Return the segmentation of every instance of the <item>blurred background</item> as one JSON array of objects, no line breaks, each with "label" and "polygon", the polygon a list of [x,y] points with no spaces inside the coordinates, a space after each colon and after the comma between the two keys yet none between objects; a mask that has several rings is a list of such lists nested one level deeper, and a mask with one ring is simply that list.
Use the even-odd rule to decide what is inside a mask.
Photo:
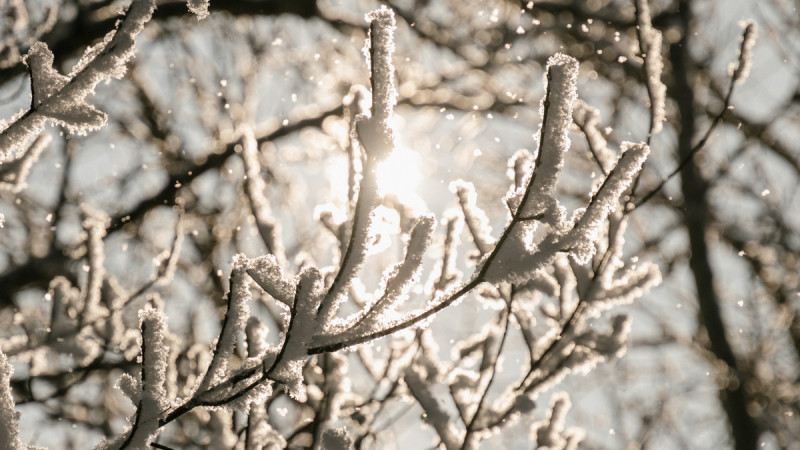
[{"label": "blurred background", "polygon": [[[381,174],[388,197],[380,219],[386,231],[384,250],[363,271],[364,290],[375,289],[384,266],[402,256],[402,242],[391,233],[408,230],[410,218],[429,211],[441,220],[458,202],[449,185],[458,178],[472,182],[494,230],[501,230],[508,217],[502,198],[509,188],[508,160],[519,148],[534,151],[546,59],[560,51],[579,59],[578,97],[600,111],[599,127],[614,152],[623,141],[648,141],[648,98],[633,1],[402,0],[383,2],[351,0],[211,1],[210,16],[200,22],[181,1],[162,1],[139,39],[125,78],[100,85],[90,102],[109,114],[109,125],[84,137],[50,126],[54,138],[33,167],[25,191],[0,193],[5,226],[0,235],[0,332],[6,337],[25,329],[17,310],[40,307],[51,280],[60,274],[79,286],[85,278],[79,205],[86,203],[111,216],[106,245],[107,295],[132,295],[148,285],[179,232],[185,236],[174,281],[166,286],[147,286],[163,298],[171,331],[187,342],[210,342],[216,335],[233,254],[255,257],[267,252],[243,193],[244,168],[237,149],[237,128],[245,124],[255,130],[271,213],[277,222],[289,272],[309,264],[334,265],[338,244],[321,219],[325,211],[343,211],[348,198],[349,128],[353,85],[370,86],[363,48],[368,26],[364,14],[384,4],[396,13],[397,150]],[[652,24],[662,32],[667,119],[661,132],[651,136],[651,154],[631,200],[636,203],[668,179],[661,189],[629,215],[625,257],[657,263],[664,283],[624,311],[634,318],[627,356],[566,379],[557,389],[571,393],[573,407],[566,422],[586,430],[585,448],[800,448],[800,16],[798,0],[651,0]],[[15,360],[14,385],[24,442],[61,448],[88,448],[105,435],[119,433],[133,409],[112,387],[128,362],[109,349],[89,366],[55,360],[43,373]],[[2,0],[0,8],[0,117],[8,120],[30,105],[29,76],[20,58],[37,39],[46,42],[55,55],[57,68],[67,74],[88,46],[111,31],[125,2],[101,0]],[[587,204],[593,181],[604,174],[592,158],[583,134],[576,126],[558,192],[568,211]],[[374,448],[435,446],[435,435],[412,405],[388,412],[376,422]],[[479,331],[495,312],[475,295],[442,313],[430,324],[443,357],[455,342]],[[760,27],[749,78],[725,101],[745,19],[753,19]],[[291,435],[293,401],[284,395],[269,406],[277,429]],[[524,425],[486,442],[486,447],[530,448]],[[513,381],[527,355],[520,342],[505,352],[501,368]],[[280,310],[260,303],[253,312],[264,317],[274,343]],[[204,429],[171,436],[185,448],[207,445]],[[423,301],[441,244],[430,251],[416,301]],[[474,265],[467,256],[473,250],[464,230],[457,269],[469,275]],[[352,363],[352,378],[359,381],[359,365]],[[136,323],[135,306],[125,319]],[[690,156],[711,129],[700,151]],[[683,159],[687,166],[671,176]]]}]

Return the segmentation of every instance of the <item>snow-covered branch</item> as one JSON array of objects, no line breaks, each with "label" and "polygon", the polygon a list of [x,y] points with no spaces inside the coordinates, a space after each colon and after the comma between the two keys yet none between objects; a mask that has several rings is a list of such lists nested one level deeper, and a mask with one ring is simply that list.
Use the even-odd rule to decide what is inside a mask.
[{"label": "snow-covered branch", "polygon": [[646,83],[650,105],[650,127],[649,136],[661,132],[665,118],[666,87],[661,80],[661,76],[663,69],[663,62],[661,53],[662,39],[662,33],[652,27],[650,10],[648,0],[636,0],[637,20],[637,30],[640,52],[644,61],[644,68],[646,79]]},{"label": "snow-covered branch", "polygon": [[[47,313],[21,312],[21,332],[0,342],[0,426],[8,442],[19,442],[6,353],[29,363],[34,374],[56,370],[43,356],[70,356],[73,368],[90,372],[103,363],[122,370],[116,386],[135,406],[128,428],[100,444],[100,448],[144,448],[177,434],[170,429],[190,420],[211,431],[209,445],[221,447],[346,447],[363,444],[375,434],[370,413],[395,400],[417,404],[445,448],[476,448],[482,440],[522,422],[542,447],[573,448],[581,433],[564,425],[570,399],[556,394],[548,420],[530,425],[539,396],[571,373],[586,372],[599,363],[625,354],[631,320],[625,315],[596,319],[614,305],[633,302],[661,281],[656,265],[625,260],[622,251],[626,220],[620,205],[651,150],[646,143],[609,143],[600,128],[599,112],[578,99],[579,63],[564,52],[550,57],[543,71],[544,93],[538,105],[541,119],[530,150],[518,150],[508,162],[508,194],[501,200],[508,217],[494,222],[478,204],[481,186],[462,180],[451,183],[454,204],[437,233],[435,215],[415,212],[384,198],[377,169],[395,150],[394,109],[398,100],[393,61],[396,24],[394,11],[386,6],[368,15],[367,57],[371,91],[353,90],[347,119],[338,124],[348,148],[347,196],[317,209],[319,222],[334,235],[322,249],[305,249],[306,229],[282,229],[299,243],[285,242],[278,225],[288,223],[266,193],[262,155],[256,125],[236,124],[213,135],[232,148],[228,174],[236,174],[233,221],[246,217],[247,229],[260,237],[259,250],[241,247],[241,227],[222,220],[209,226],[208,237],[195,225],[204,219],[184,208],[191,202],[201,203],[202,187],[186,186],[171,213],[179,215],[172,247],[156,257],[156,275],[131,293],[117,286],[113,266],[126,258],[111,258],[106,252],[115,245],[107,214],[85,205],[80,211],[84,236],[63,253],[74,259],[85,258],[85,273],[73,278],[58,276],[49,284]],[[41,132],[47,122],[65,126],[73,133],[85,133],[106,124],[107,115],[86,102],[100,81],[121,76],[133,53],[134,40],[154,11],[155,1],[134,0],[117,29],[88,51],[67,76],[53,66],[55,57],[45,43],[33,43],[25,59],[31,73],[32,105],[0,134],[0,148],[8,162],[0,167],[0,185],[19,193],[28,169],[51,139]],[[601,175],[570,212],[560,192],[573,123],[584,133]],[[428,326],[439,312],[463,300],[479,302],[481,310],[494,316],[454,343],[450,360],[441,357]],[[216,293],[219,327],[196,327],[194,315],[180,340],[168,333],[166,311],[180,307],[170,301],[176,289]],[[655,133],[664,113],[660,79],[660,33],[652,30],[646,0],[636,2]],[[379,229],[379,213],[394,208],[401,224],[392,244],[399,253],[388,259],[376,237],[392,234]],[[503,386],[506,351],[517,338],[524,353],[520,378]],[[748,27],[742,44],[740,65],[732,71],[735,81],[744,76],[755,30]],[[352,388],[348,370],[356,362],[364,366],[365,384],[373,383],[369,395]],[[273,417],[283,401],[304,412],[282,424]],[[187,1],[185,5],[201,19],[208,15],[209,1]],[[177,273],[202,272],[201,281],[189,287]],[[206,253],[223,267],[195,263],[196,256]],[[20,156],[11,154],[35,135],[41,136]],[[159,152],[175,151],[164,138]],[[425,261],[438,260],[437,268],[426,271]],[[389,335],[391,342],[364,346]],[[358,350],[351,354],[333,354],[346,347]],[[150,232],[142,226],[129,234]],[[139,309],[137,324],[130,311]]]},{"label": "snow-covered branch", "polygon": [[13,369],[6,356],[1,350],[0,352],[0,438],[4,444],[11,448],[18,448],[22,447],[19,435],[19,425],[18,414],[16,410],[10,386],[11,378],[13,374]]},{"label": "snow-covered branch", "polygon": [[118,27],[107,34],[104,40],[95,46],[89,47],[68,75],[62,75],[53,65],[54,55],[44,42],[34,42],[24,59],[29,69],[32,96],[30,109],[20,114],[0,131],[0,156],[5,159],[29,138],[40,133],[48,121],[68,128],[72,133],[83,134],[98,129],[106,123],[107,115],[86,102],[86,98],[93,93],[96,85],[102,81],[112,78],[121,78],[125,72],[125,64],[132,58],[135,39],[150,19],[155,8],[155,0],[134,0]]}]

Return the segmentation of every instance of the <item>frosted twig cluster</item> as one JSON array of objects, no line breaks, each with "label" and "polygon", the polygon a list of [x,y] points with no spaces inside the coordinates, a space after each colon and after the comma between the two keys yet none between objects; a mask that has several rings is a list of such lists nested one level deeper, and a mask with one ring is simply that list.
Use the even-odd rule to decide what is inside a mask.
[{"label": "frosted twig cluster", "polygon": [[[740,47],[737,60],[729,65],[730,82],[722,106],[702,137],[680,161],[676,168],[661,180],[659,184],[635,201],[635,208],[646,203],[663,188],[666,183],[680,172],[692,159],[695,155],[703,149],[714,131],[722,121],[724,115],[730,106],[731,101],[735,86],[744,82],[749,74],[752,56],[752,49],[757,38],[757,24],[752,20],[748,20],[741,23],[743,30],[740,40]],[[627,212],[633,211],[632,207]]]},{"label": "frosted twig cluster", "polygon": [[86,97],[92,94],[97,84],[110,78],[121,78],[125,72],[125,64],[133,55],[135,39],[151,16],[155,8],[155,0],[136,0],[130,6],[118,28],[108,33],[102,42],[86,50],[82,58],[68,75],[62,75],[53,65],[54,55],[44,42],[33,43],[24,60],[28,67],[31,80],[31,104],[29,109],[20,113],[0,131],[0,156],[5,159],[24,142],[42,131],[46,121],[66,127],[73,133],[85,134],[106,124],[107,115],[86,102]]},{"label": "frosted twig cluster", "polygon": [[[143,448],[155,444],[177,419],[205,414],[208,427],[215,429],[213,445],[268,449],[298,444],[318,448],[348,447],[371,437],[369,411],[377,402],[353,392],[348,366],[358,362],[384,398],[413,399],[445,448],[476,448],[482,440],[524,420],[531,434],[540,445],[568,449],[580,440],[580,433],[563,425],[570,401],[565,395],[555,396],[548,421],[532,421],[539,395],[571,373],[588,371],[600,362],[624,355],[631,321],[621,314],[602,325],[595,319],[615,305],[633,302],[661,280],[656,265],[627,261],[622,254],[626,221],[619,204],[650,152],[647,143],[622,143],[618,152],[608,146],[597,128],[599,113],[577,99],[578,61],[560,52],[549,59],[544,74],[545,92],[540,103],[541,123],[531,150],[518,151],[509,163],[510,187],[503,201],[508,215],[502,229],[493,234],[474,185],[462,179],[451,184],[459,209],[449,214],[440,243],[434,215],[418,214],[402,231],[403,254],[399,261],[382,267],[383,277],[371,293],[360,276],[376,245],[378,209],[387,207],[377,179],[377,166],[395,150],[394,112],[397,99],[393,63],[395,20],[393,11],[383,8],[369,14],[368,56],[371,85],[371,107],[352,115],[350,135],[355,149],[345,214],[336,220],[333,213],[319,215],[336,239],[330,265],[307,263],[293,269],[265,192],[258,140],[250,127],[240,125],[236,139],[246,176],[240,191],[268,253],[260,257],[233,256],[221,322],[214,342],[190,345],[168,331],[165,300],[147,289],[172,282],[184,239],[180,217],[172,246],[160,259],[154,280],[135,293],[126,293],[106,271],[105,242],[109,219],[104,213],[85,206],[82,212],[83,239],[74,252],[86,261],[86,276],[79,286],[62,276],[53,280],[48,293],[51,314],[26,315],[28,333],[0,341],[0,430],[10,443],[18,441],[7,356],[30,364],[32,374],[51,372],[51,354],[71,358],[76,368],[86,368],[113,349],[127,368],[116,384],[135,408],[124,431],[102,442],[98,448]],[[105,124],[106,116],[85,101],[100,80],[121,76],[132,53],[134,39],[153,12],[154,1],[136,0],[117,29],[87,53],[70,75],[61,75],[53,66],[53,55],[44,43],[34,44],[27,56],[33,94],[31,107],[0,134],[0,148],[7,154],[41,131],[48,120],[82,134]],[[574,121],[583,130],[604,176],[596,182],[584,206],[570,212],[559,199],[558,184],[570,146],[569,131]],[[437,313],[470,295],[500,313],[469,337],[454,343],[452,359],[441,359],[430,325]],[[282,435],[271,423],[267,407],[282,392],[315,415],[295,436]],[[654,133],[661,124],[660,35],[648,28],[649,16],[641,14],[648,75],[653,88]],[[516,338],[529,350],[514,384],[497,386],[504,349]],[[0,181],[17,186],[42,142],[37,140],[27,154],[8,164]],[[425,283],[423,264],[434,248],[441,248],[438,267]],[[478,250],[457,264],[462,230]],[[383,361],[375,348],[363,345],[392,334],[386,348],[391,356]],[[282,310],[271,326],[266,324],[253,305]],[[208,2],[189,1],[189,7],[201,17],[207,14]],[[233,419],[244,415],[246,427],[240,435],[231,431]],[[135,324],[123,312],[135,307],[139,310]],[[409,307],[411,297],[424,299],[422,307]],[[475,271],[464,276],[458,267],[473,267]],[[440,402],[441,392],[449,393],[452,402]],[[277,343],[267,343],[269,331],[277,335]],[[335,352],[345,348],[356,350],[347,356]]]},{"label": "frosted twig cluster", "polygon": [[637,34],[639,38],[640,51],[644,60],[644,69],[647,82],[646,83],[650,104],[650,135],[660,132],[662,128],[662,123],[665,119],[666,87],[661,80],[663,65],[661,52],[662,40],[662,33],[652,27],[650,9],[648,0],[636,0],[637,20]]},{"label": "frosted twig cluster", "polygon": [[739,57],[736,63],[732,63],[729,70],[732,82],[740,84],[746,80],[749,74],[752,63],[752,54],[758,34],[757,25],[754,20],[748,20],[741,23],[743,31],[740,41]]}]

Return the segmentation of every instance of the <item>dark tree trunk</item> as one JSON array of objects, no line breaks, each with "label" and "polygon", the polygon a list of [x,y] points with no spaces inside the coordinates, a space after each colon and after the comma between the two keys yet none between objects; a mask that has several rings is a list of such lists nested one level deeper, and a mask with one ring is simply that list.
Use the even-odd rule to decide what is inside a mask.
[{"label": "dark tree trunk", "polygon": [[[735,448],[739,450],[751,450],[756,448],[760,429],[747,411],[747,401],[744,391],[744,379],[735,355],[726,335],[726,331],[719,306],[719,299],[714,288],[714,275],[709,260],[706,232],[709,206],[706,197],[708,183],[702,176],[696,163],[692,160],[681,172],[684,222],[690,241],[690,265],[694,278],[702,325],[707,333],[710,349],[716,358],[725,363],[735,378],[720,388],[719,395],[730,426]],[[687,66],[689,60],[687,40],[691,33],[690,28],[691,14],[688,1],[682,1],[680,11],[683,38],[671,46],[670,58],[674,71],[674,82],[671,97],[678,102],[680,115],[679,150],[680,159],[688,156],[692,150],[692,142],[695,132],[694,99],[692,84]]]}]

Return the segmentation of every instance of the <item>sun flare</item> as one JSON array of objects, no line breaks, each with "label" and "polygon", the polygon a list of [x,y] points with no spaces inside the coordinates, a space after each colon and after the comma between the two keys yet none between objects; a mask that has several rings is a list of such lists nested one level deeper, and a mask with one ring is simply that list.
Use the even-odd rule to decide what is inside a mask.
[{"label": "sun flare", "polygon": [[393,194],[401,198],[413,195],[417,185],[421,179],[419,155],[408,149],[403,147],[397,147],[387,159],[379,164],[377,171],[377,180],[379,189],[385,194]]}]

